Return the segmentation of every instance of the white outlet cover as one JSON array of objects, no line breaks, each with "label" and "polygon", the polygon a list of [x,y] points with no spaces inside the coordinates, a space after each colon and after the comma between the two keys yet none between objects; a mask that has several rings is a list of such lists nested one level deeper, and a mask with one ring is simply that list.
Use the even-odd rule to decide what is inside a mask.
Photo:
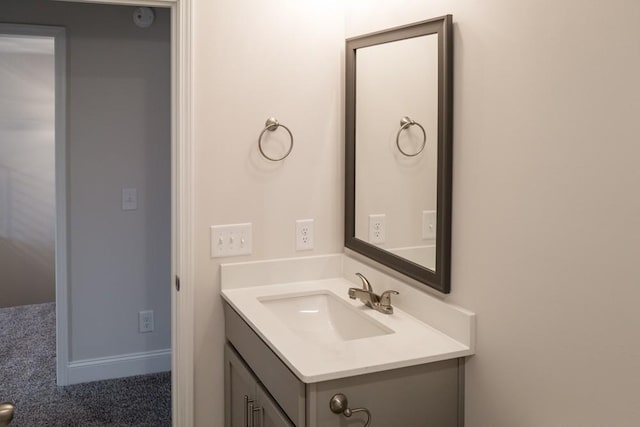
[{"label": "white outlet cover", "polygon": [[154,314],[153,310],[139,311],[139,332],[143,333],[150,332],[154,332]]},{"label": "white outlet cover", "polygon": [[219,225],[211,226],[210,231],[211,243],[211,258],[222,257],[226,257],[252,254],[252,223],[242,223],[240,224]]},{"label": "white outlet cover", "polygon": [[422,240],[432,239],[436,238],[437,211],[422,211]]},{"label": "white outlet cover", "polygon": [[386,214],[370,214],[369,217],[369,243],[376,244],[380,244],[385,243],[386,225]]},{"label": "white outlet cover", "polygon": [[305,250],[310,250],[314,248],[314,219],[305,219],[303,220],[296,220],[296,250],[300,251]]},{"label": "white outlet cover", "polygon": [[122,210],[137,210],[137,188],[122,188]]}]

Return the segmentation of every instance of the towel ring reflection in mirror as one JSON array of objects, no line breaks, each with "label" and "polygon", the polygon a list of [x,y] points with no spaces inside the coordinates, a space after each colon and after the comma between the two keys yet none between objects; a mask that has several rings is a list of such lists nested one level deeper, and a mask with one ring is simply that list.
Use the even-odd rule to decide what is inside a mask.
[{"label": "towel ring reflection in mirror", "polygon": [[[416,156],[421,153],[424,149],[426,145],[426,132],[423,126],[409,117],[405,115],[400,122],[401,126],[397,133],[396,138],[396,144],[399,151],[404,155],[408,157],[412,157]],[[423,138],[421,146],[418,151],[412,154],[405,151],[401,148],[399,139],[402,132],[403,131],[414,125],[418,126],[421,130],[423,134]]]},{"label": "towel ring reflection in mirror", "polygon": [[[291,152],[293,148],[294,140],[293,136],[289,128],[279,123],[277,119],[273,117],[269,117],[265,123],[265,127],[260,134],[258,140],[258,147],[261,154],[264,158],[270,161],[280,161],[286,158]],[[289,135],[290,139],[290,145],[287,151],[282,157],[276,158],[271,157],[266,154],[263,149],[262,145],[264,133],[267,131],[273,132],[279,128],[280,127],[285,129]]]}]

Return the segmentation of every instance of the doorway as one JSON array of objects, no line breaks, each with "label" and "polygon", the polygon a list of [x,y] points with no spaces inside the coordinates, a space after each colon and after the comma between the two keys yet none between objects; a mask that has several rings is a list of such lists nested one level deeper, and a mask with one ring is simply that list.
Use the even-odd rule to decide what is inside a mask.
[{"label": "doorway", "polygon": [[[56,62],[64,63],[64,45],[55,56],[55,37],[64,38],[64,29],[49,27],[0,25],[0,90],[2,101],[0,108],[0,268],[3,273],[1,307],[6,307],[53,302],[55,297],[55,263],[54,259],[56,219],[55,204],[55,163],[56,107],[64,105],[64,99],[59,98],[60,104],[56,105]],[[64,129],[59,130],[64,136]]]},{"label": "doorway", "polygon": [[[64,89],[64,78],[59,88],[77,108],[79,98],[85,101],[77,110],[73,105],[60,111],[69,113],[66,119],[60,113],[55,116],[69,127],[55,163],[66,165],[55,170],[62,174],[57,195],[58,202],[58,221],[56,245],[70,243],[63,251],[56,247],[56,283],[67,285],[56,294],[59,323],[69,322],[58,329],[58,383],[62,385],[162,370],[171,366],[171,167],[171,118],[170,107],[171,79],[170,50],[164,56],[165,69],[154,67],[153,74],[164,73],[163,97],[167,100],[164,116],[159,119],[154,110],[159,108],[158,91],[138,69],[146,64],[131,66],[120,60],[107,61],[117,64],[115,74],[108,72],[109,64],[88,60],[80,68],[74,67],[82,49],[91,50],[87,40],[64,39],[64,29],[62,47],[69,46],[73,58],[60,61],[61,66],[69,66],[68,88]],[[28,1],[33,7],[28,22],[56,24],[52,14],[40,8],[44,5],[63,9],[62,16],[76,16],[68,11],[73,5],[83,10],[102,6],[100,17],[126,14],[105,10],[115,6],[68,4]],[[91,40],[98,41],[98,51],[104,55],[122,53],[124,40],[120,31],[114,43],[101,39],[95,20],[88,19]],[[139,312],[154,310],[153,332],[143,334],[139,332]],[[142,57],[142,62],[153,60],[144,46],[146,34],[142,34],[143,43],[137,39],[134,56]],[[164,10],[166,33],[164,47],[170,47],[169,12]],[[62,22],[67,28],[67,37],[77,34],[77,23]],[[137,207],[125,209],[124,202],[133,192]],[[125,120],[137,111],[143,111],[133,121],[145,124],[139,128]],[[140,221],[142,211],[151,212],[146,221]],[[131,8],[126,8],[128,21],[132,23]],[[161,192],[150,188],[160,182]],[[109,104],[107,108],[97,110],[99,104]],[[163,136],[167,138],[162,146],[157,143]],[[159,330],[164,330],[164,337],[158,340]],[[38,13],[46,15],[46,20],[38,19]],[[135,145],[141,140],[154,142]],[[61,345],[62,337],[68,345]],[[145,103],[141,99],[153,99]]]}]

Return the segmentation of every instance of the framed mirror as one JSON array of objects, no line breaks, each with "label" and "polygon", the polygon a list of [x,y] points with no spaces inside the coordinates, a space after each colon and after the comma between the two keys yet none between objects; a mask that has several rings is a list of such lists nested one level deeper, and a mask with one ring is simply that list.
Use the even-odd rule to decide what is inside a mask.
[{"label": "framed mirror", "polygon": [[450,293],[452,150],[452,113],[453,77],[452,15],[348,39],[346,45],[346,155],[345,246],[376,261],[444,293]]}]

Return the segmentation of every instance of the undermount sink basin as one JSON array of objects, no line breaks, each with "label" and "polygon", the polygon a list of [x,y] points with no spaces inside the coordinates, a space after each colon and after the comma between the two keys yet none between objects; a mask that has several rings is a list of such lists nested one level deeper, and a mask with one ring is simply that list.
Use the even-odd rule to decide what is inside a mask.
[{"label": "undermount sink basin", "polygon": [[286,295],[258,298],[261,303],[286,325],[291,330],[301,338],[323,343],[334,343],[338,341],[347,341],[393,333],[392,330],[366,315],[347,302],[342,300],[330,292],[317,292],[303,295]]}]

